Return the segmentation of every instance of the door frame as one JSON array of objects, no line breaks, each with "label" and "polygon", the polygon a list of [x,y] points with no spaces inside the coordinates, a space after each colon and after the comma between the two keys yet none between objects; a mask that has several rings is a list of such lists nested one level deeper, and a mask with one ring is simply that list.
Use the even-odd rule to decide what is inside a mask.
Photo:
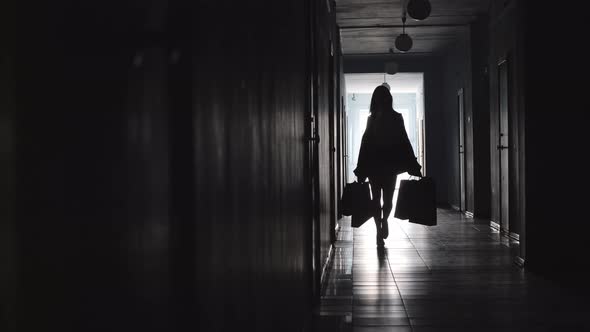
[{"label": "door frame", "polygon": [[[498,184],[497,203],[496,208],[498,212],[498,225],[500,233],[507,236],[510,234],[510,210],[511,206],[510,187],[510,153],[509,149],[511,144],[510,118],[511,110],[511,99],[510,58],[508,53],[498,58],[496,70],[497,74],[497,112],[496,143]],[[502,99],[503,80],[505,80],[506,98],[504,101]],[[503,114],[502,106],[505,101],[505,114]],[[504,69],[504,74],[501,73]]]},{"label": "door frame", "polygon": [[466,174],[466,164],[465,147],[466,143],[465,126],[465,103],[464,88],[462,87],[457,90],[457,106],[459,126],[458,134],[459,136],[459,144],[458,148],[459,158],[459,209],[462,213],[467,211],[467,197]]},{"label": "door frame", "polygon": [[330,179],[329,184],[330,220],[329,235],[331,244],[334,244],[336,240],[336,232],[338,216],[338,187],[337,183],[338,179],[337,164],[337,132],[337,118],[338,112],[337,108],[338,102],[338,94],[336,90],[338,84],[336,76],[337,71],[336,66],[336,58],[334,50],[334,43],[330,37],[328,46],[329,50],[328,71],[328,105],[329,147],[329,151]]},{"label": "door frame", "polygon": [[318,9],[316,1],[306,0],[308,45],[307,50],[307,81],[306,94],[305,133],[305,142],[307,149],[305,165],[308,207],[307,212],[307,237],[309,242],[306,246],[306,255],[309,260],[308,266],[309,270],[309,285],[311,289],[311,302],[312,308],[320,303],[322,263],[321,259],[320,216],[320,196],[319,173],[319,144],[320,140],[318,123],[319,115],[318,95],[319,81],[319,75],[317,51],[317,41],[315,37],[318,31],[317,18]]}]

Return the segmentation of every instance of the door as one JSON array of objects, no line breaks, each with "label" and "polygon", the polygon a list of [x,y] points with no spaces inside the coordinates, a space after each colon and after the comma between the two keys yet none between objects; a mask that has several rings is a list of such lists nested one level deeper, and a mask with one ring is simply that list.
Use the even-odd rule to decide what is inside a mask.
[{"label": "door", "polygon": [[312,266],[314,299],[319,300],[321,285],[321,276],[322,264],[320,256],[321,247],[320,230],[320,208],[319,204],[320,200],[319,171],[319,157],[318,153],[319,149],[318,145],[320,139],[319,134],[317,109],[318,111],[317,102],[316,85],[312,85],[312,95],[310,113],[308,117],[309,128],[308,145],[308,170],[309,178],[310,206],[312,229],[311,238],[312,236]]},{"label": "door", "polygon": [[466,209],[466,185],[465,148],[465,137],[464,104],[464,97],[463,88],[458,90],[457,97],[458,117],[459,125],[458,123],[459,131],[459,144],[458,148],[459,156],[459,182],[460,204],[460,210],[464,212]]},{"label": "door", "polygon": [[320,230],[320,195],[319,172],[319,145],[320,139],[318,122],[319,116],[319,70],[318,65],[316,38],[318,28],[316,19],[317,4],[312,1],[308,1],[308,29],[307,33],[309,38],[308,51],[307,55],[308,61],[307,65],[308,69],[307,106],[306,122],[307,124],[306,132],[307,142],[307,162],[306,167],[309,203],[308,206],[309,226],[310,224],[308,236],[311,244],[305,247],[309,249],[307,253],[310,260],[310,280],[312,291],[312,301],[316,304],[320,302],[321,282],[322,264],[320,256],[321,245]]},{"label": "door", "polygon": [[499,110],[498,114],[499,118],[497,149],[498,153],[499,171],[499,182],[500,226],[501,232],[508,234],[510,230],[509,227],[509,155],[508,151],[509,143],[509,69],[507,59],[502,59],[498,65],[498,100]]},{"label": "door", "polygon": [[328,49],[329,49],[328,78],[328,87],[329,91],[328,95],[329,101],[329,145],[330,185],[329,191],[330,209],[330,226],[329,230],[330,242],[333,243],[336,241],[335,232],[337,224],[337,202],[338,198],[337,183],[337,137],[337,105],[338,97],[336,91],[336,73],[334,53],[334,49],[332,40],[329,40]]}]

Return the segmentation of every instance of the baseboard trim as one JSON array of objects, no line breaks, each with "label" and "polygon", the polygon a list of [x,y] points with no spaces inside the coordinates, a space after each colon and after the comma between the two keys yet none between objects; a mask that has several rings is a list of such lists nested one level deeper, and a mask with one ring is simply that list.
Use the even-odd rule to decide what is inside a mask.
[{"label": "baseboard trim", "polygon": [[514,240],[519,241],[520,241],[519,238],[519,234],[515,234],[517,233],[510,232],[508,235],[508,237]]},{"label": "baseboard trim", "polygon": [[[511,232],[502,231],[500,225],[492,220],[490,220],[490,228],[494,229],[496,231],[500,232],[500,236],[520,242],[519,238],[520,238],[519,234],[518,234]],[[513,261],[515,265],[519,266],[520,268],[524,268],[525,266],[525,259],[519,256],[515,256]]]},{"label": "baseboard trim", "polygon": [[462,213],[468,218],[474,218],[474,213],[470,211],[464,211],[458,206],[451,204],[450,203],[450,207],[454,210],[458,212]]},{"label": "baseboard trim", "polygon": [[501,229],[500,225],[492,220],[490,220],[490,227],[499,232],[504,236],[511,239],[516,241],[520,241],[520,237],[519,234],[511,232],[507,232],[507,231]]},{"label": "baseboard trim", "polygon": [[525,259],[519,256],[516,256],[514,259],[514,263],[521,268],[524,268],[525,266]]},{"label": "baseboard trim", "polygon": [[490,227],[497,231],[500,231],[500,225],[492,220],[490,220]]},{"label": "baseboard trim", "polygon": [[322,270],[320,282],[321,291],[323,291],[327,273],[333,257],[334,255],[334,245],[332,244],[331,243],[327,257],[323,265]]}]

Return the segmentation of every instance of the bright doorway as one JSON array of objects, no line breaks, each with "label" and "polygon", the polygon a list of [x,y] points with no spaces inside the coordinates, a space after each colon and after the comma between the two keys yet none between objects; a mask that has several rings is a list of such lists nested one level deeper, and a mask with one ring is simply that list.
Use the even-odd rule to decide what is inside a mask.
[{"label": "bright doorway", "polygon": [[[352,182],[356,178],[353,171],[356,167],[362,136],[366,127],[371,97],[373,90],[384,82],[388,84],[393,97],[393,109],[402,114],[407,132],[415,153],[422,168],[422,174],[426,171],[424,147],[425,143],[424,120],[424,94],[423,73],[397,73],[393,75],[382,73],[369,73],[365,74],[345,74],[346,88],[347,131],[347,156],[348,182]],[[408,178],[408,173],[398,175],[398,184],[401,179]]]}]

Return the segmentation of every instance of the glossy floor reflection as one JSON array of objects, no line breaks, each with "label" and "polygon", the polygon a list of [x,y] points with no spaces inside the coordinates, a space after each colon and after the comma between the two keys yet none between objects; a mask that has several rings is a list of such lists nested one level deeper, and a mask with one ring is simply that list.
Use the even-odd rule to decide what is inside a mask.
[{"label": "glossy floor reflection", "polygon": [[514,257],[519,244],[505,239],[483,222],[466,218],[454,211],[438,210],[438,226],[426,227],[390,218],[390,233],[383,250],[378,250],[375,243],[375,227],[372,219],[357,229],[351,229],[349,221],[345,219],[335,246],[335,255],[327,279],[318,313],[321,318],[318,331],[355,331],[359,332],[398,331],[590,331],[590,307],[585,300],[514,265]]}]

